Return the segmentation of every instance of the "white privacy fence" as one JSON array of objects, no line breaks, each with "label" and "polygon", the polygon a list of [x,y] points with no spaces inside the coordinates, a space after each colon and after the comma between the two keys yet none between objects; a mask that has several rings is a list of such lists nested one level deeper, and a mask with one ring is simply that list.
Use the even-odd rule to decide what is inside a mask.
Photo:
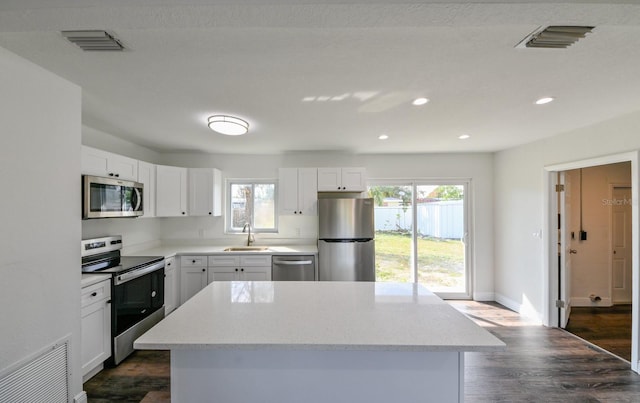
[{"label": "white privacy fence", "polygon": [[[463,200],[451,200],[426,203],[421,203],[417,205],[417,214],[418,220],[417,224],[418,234],[424,236],[447,239],[459,239],[463,238],[464,232],[464,205]],[[382,206],[376,206],[375,211],[375,227],[376,231],[410,231],[412,228],[412,209],[393,206],[386,207]]]}]

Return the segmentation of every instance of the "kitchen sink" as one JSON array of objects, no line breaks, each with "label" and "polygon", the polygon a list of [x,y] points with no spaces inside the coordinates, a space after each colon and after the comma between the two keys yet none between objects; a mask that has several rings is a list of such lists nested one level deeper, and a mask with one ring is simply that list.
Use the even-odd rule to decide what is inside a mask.
[{"label": "kitchen sink", "polygon": [[266,247],[260,247],[245,246],[241,247],[229,247],[224,249],[224,251],[231,252],[249,252],[266,251],[270,248]]}]

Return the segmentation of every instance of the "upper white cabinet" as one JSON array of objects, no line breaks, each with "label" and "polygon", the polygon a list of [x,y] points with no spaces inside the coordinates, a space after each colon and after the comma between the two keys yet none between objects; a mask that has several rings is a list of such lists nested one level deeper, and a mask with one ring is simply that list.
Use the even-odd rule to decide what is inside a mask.
[{"label": "upper white cabinet", "polygon": [[144,215],[141,217],[155,217],[156,183],[156,165],[142,161],[138,161],[138,175],[137,182],[144,184],[143,193],[143,203]]},{"label": "upper white cabinet", "polygon": [[222,190],[220,170],[213,168],[190,168],[188,171],[188,194],[189,206],[188,215],[193,216],[221,216],[222,212],[221,208],[222,200],[221,196]]},{"label": "upper white cabinet", "polygon": [[318,191],[323,192],[364,192],[366,189],[366,172],[365,168],[355,167],[357,168],[318,168],[317,179],[317,183]]},{"label": "upper white cabinet", "polygon": [[317,168],[279,168],[279,210],[281,215],[316,215],[317,213],[318,172]]},{"label": "upper white cabinet", "polygon": [[111,177],[125,180],[138,181],[138,160],[86,146],[82,146],[81,170],[83,174],[105,177]]},{"label": "upper white cabinet", "polygon": [[172,166],[156,165],[156,216],[160,217],[183,216],[187,216],[187,182],[188,172],[187,168],[177,167]]}]

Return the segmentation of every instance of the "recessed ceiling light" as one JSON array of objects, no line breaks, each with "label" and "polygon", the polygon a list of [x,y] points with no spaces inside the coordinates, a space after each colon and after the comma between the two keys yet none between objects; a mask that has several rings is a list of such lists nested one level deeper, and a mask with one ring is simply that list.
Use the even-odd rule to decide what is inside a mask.
[{"label": "recessed ceiling light", "polygon": [[389,138],[389,136],[385,134],[383,134],[379,136],[378,139],[381,140],[385,140]]},{"label": "recessed ceiling light", "polygon": [[242,135],[248,133],[249,123],[242,119],[235,117],[224,115],[213,115],[208,118],[208,125],[210,129],[221,134],[234,136],[237,135]]},{"label": "recessed ceiling light", "polygon": [[544,97],[535,101],[536,106],[537,105],[541,105],[549,103],[553,101],[555,99],[552,97]]},{"label": "recessed ceiling light", "polygon": [[425,104],[429,102],[430,101],[426,98],[422,97],[421,98],[417,98],[412,101],[412,105],[417,106],[425,105]]},{"label": "recessed ceiling light", "polygon": [[458,138],[462,140],[464,140],[470,138],[470,135],[466,134],[462,134],[464,135],[460,135]]}]

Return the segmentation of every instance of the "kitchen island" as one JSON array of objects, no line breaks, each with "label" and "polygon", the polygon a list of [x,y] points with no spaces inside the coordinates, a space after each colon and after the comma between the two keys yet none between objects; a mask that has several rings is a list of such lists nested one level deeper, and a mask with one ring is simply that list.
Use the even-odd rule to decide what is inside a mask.
[{"label": "kitchen island", "polygon": [[134,348],[171,350],[171,395],[174,402],[323,402],[462,402],[464,397],[464,351],[492,351],[506,347],[502,342],[426,289],[415,284],[353,282],[213,282],[136,341]]}]

